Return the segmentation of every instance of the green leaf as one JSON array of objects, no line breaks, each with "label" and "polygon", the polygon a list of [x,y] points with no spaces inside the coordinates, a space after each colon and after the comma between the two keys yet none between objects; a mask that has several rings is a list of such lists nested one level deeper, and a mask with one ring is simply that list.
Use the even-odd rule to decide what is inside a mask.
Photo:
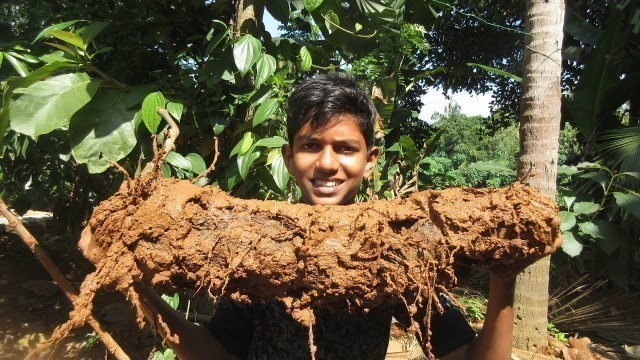
[{"label": "green leaf", "polygon": [[177,168],[185,170],[190,171],[192,170],[191,163],[190,161],[180,154],[174,151],[173,151],[169,153],[168,153],[166,157],[165,161],[170,164]]},{"label": "green leaf", "polygon": [[167,178],[171,177],[171,170],[169,166],[165,161],[161,166],[161,171],[163,178]]},{"label": "green leaf", "polygon": [[569,256],[574,257],[580,254],[583,248],[583,246],[579,240],[579,236],[572,232],[568,231],[566,232],[562,232],[562,243],[561,247],[563,251]]},{"label": "green leaf", "polygon": [[279,148],[283,146],[285,144],[287,144],[287,141],[283,138],[279,136],[273,136],[275,137],[264,138],[259,140],[255,143],[255,147],[258,147],[263,146],[269,148]]},{"label": "green leaf", "polygon": [[66,28],[74,24],[80,20],[72,20],[70,21],[69,21],[52,25],[46,28],[39,33],[33,41],[33,43],[37,42],[39,40],[48,35],[48,31],[55,30],[61,30]]},{"label": "green leaf", "polygon": [[360,23],[356,23],[355,26],[355,31],[356,33],[360,31],[363,27]]},{"label": "green leaf", "polygon": [[638,219],[640,219],[640,196],[632,193],[628,193],[614,192],[613,195],[615,199],[617,205],[622,208],[628,213],[633,215]]},{"label": "green leaf", "polygon": [[77,34],[71,32],[60,30],[47,30],[47,34],[52,36],[58,39],[73,45],[83,50],[85,47],[82,37]]},{"label": "green leaf", "polygon": [[168,303],[171,308],[175,310],[178,308],[179,304],[179,295],[176,293],[175,292],[173,296],[169,296],[165,294],[162,294],[161,297],[164,301]]},{"label": "green leaf", "polygon": [[311,55],[306,46],[302,46],[299,52],[301,60],[301,71],[305,72],[306,71],[310,69],[312,65],[313,64]]},{"label": "green leaf", "polygon": [[286,190],[290,175],[286,168],[285,164],[284,159],[281,152],[277,151],[272,160],[270,172],[276,184],[281,191],[285,192]]},{"label": "green leaf", "polygon": [[583,18],[574,10],[567,6],[565,9],[564,31],[581,42],[591,46],[596,46],[603,31],[593,26]]},{"label": "green leaf", "polygon": [[254,141],[253,134],[250,132],[246,132],[243,136],[241,140],[237,143],[231,151],[229,155],[229,157],[231,157],[236,154],[241,155],[245,154],[252,146]]},{"label": "green leaf", "polygon": [[4,53],[5,58],[6,58],[19,75],[23,77],[27,76],[29,74],[29,70],[27,66],[23,63],[14,57],[7,53]]},{"label": "green leaf", "polygon": [[591,180],[597,183],[602,187],[603,191],[606,191],[607,185],[609,182],[611,178],[609,175],[603,172],[590,172],[580,175],[581,179],[582,178]]},{"label": "green leaf", "polygon": [[127,93],[112,89],[101,89],[88,104],[75,114],[71,120],[69,127],[69,137],[74,158],[80,163],[86,163],[90,173],[99,173],[110,167],[109,161],[116,162],[128,155],[137,143],[134,121],[136,111],[127,109],[126,103]]},{"label": "green leaf", "polygon": [[184,107],[183,103],[169,101],[166,106],[167,111],[179,122],[180,122]]},{"label": "green leaf", "polygon": [[287,24],[289,20],[289,16],[290,12],[289,4],[287,0],[270,0],[265,3],[266,8],[271,15],[277,20],[284,24]]},{"label": "green leaf", "polygon": [[220,134],[227,126],[231,121],[231,118],[215,116],[211,116],[213,117],[210,117],[210,123],[214,132],[215,136],[220,135]]},{"label": "green leaf", "polygon": [[261,54],[262,45],[261,41],[250,35],[243,35],[233,46],[233,51],[234,61],[241,74],[244,76],[258,59]]},{"label": "green leaf", "polygon": [[559,194],[562,198],[566,205],[567,209],[570,209],[573,203],[576,199],[577,198],[576,193],[572,191],[567,189],[563,189],[558,191]]},{"label": "green leaf", "polygon": [[557,173],[562,175],[566,175],[571,176],[580,173],[581,171],[577,169],[578,168],[574,166],[560,165],[559,167],[558,165]]},{"label": "green leaf", "polygon": [[90,101],[98,89],[101,82],[92,79],[85,73],[75,73],[55,76],[35,83],[25,88],[18,88],[13,92],[23,94],[12,103],[11,114],[11,128],[17,132],[25,134],[35,139],[40,135],[48,133],[54,130],[68,125],[71,118],[77,111]]},{"label": "green leaf", "polygon": [[323,14],[323,18],[325,19],[325,25],[329,34],[333,33],[337,29],[340,24],[340,20],[337,14],[331,10],[329,10]]},{"label": "green leaf", "polygon": [[59,62],[52,62],[41,67],[33,71],[28,75],[24,77],[10,77],[6,83],[11,92],[15,89],[20,88],[27,87],[47,77],[51,76],[56,73],[63,70],[73,69],[77,68],[77,65]]},{"label": "green leaf", "polygon": [[153,92],[145,97],[145,99],[143,100],[141,112],[143,122],[149,131],[153,134],[155,134],[161,121],[161,115],[157,111],[158,108],[165,108],[165,98],[161,92]]},{"label": "green leaf", "polygon": [[304,7],[308,12],[312,12],[322,4],[323,0],[302,0]]},{"label": "green leaf", "polygon": [[588,235],[597,241],[598,246],[606,253],[609,254],[616,250],[619,246],[621,242],[621,238],[622,234],[618,226],[602,221],[595,221],[593,222],[589,222],[579,223],[578,226],[582,232]]},{"label": "green leaf", "polygon": [[102,32],[111,22],[94,22],[78,30],[78,34],[79,32],[85,48],[92,42],[94,38]]},{"label": "green leaf", "polygon": [[409,162],[410,166],[415,166],[419,160],[419,155],[418,150],[412,138],[407,135],[402,135],[399,140],[400,145],[402,149],[402,154],[405,159]]},{"label": "green leaf", "polygon": [[521,82],[522,78],[520,77],[505,71],[495,68],[480,64],[474,63],[467,63],[468,66],[473,67],[477,67],[487,71],[487,72],[514,80],[517,82]]},{"label": "green leaf", "polygon": [[270,98],[262,103],[257,109],[253,117],[252,126],[254,127],[271,118],[275,113],[278,108],[278,99]]},{"label": "green leaf", "polygon": [[257,61],[256,64],[255,87],[257,88],[264,83],[266,79],[274,73],[276,69],[276,61],[274,57],[268,54],[262,54]]},{"label": "green leaf", "polygon": [[573,211],[576,215],[585,214],[591,214],[596,212],[601,207],[597,204],[592,202],[576,202],[573,207]]},{"label": "green leaf", "polygon": [[4,53],[2,52],[0,52],[0,66],[2,65]]},{"label": "green leaf", "polygon": [[270,165],[278,154],[280,153],[281,155],[281,149],[275,148],[268,153],[267,159],[265,165]]},{"label": "green leaf", "polygon": [[191,166],[191,171],[196,174],[198,175],[204,172],[207,168],[206,164],[203,158],[198,154],[194,153],[191,153],[186,156],[186,159],[190,162]]},{"label": "green leaf", "polygon": [[573,228],[576,224],[576,219],[575,215],[571,212],[564,211],[560,211],[559,213],[559,217],[561,221],[561,223],[560,227],[563,232],[567,231]]},{"label": "green leaf", "polygon": [[246,180],[248,174],[251,166],[255,160],[259,158],[261,153],[260,151],[254,150],[256,148],[252,147],[247,152],[243,154],[238,156],[237,162],[239,173],[242,179]]}]

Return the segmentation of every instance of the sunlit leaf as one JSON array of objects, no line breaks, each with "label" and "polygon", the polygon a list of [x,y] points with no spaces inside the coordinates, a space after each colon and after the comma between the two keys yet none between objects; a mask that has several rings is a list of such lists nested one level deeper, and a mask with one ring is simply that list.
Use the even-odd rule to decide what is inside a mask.
[{"label": "sunlit leaf", "polygon": [[73,45],[84,50],[85,46],[82,37],[77,34],[68,31],[58,30],[48,30],[46,33],[58,39]]},{"label": "sunlit leaf", "polygon": [[256,148],[257,147],[263,146],[269,148],[279,148],[283,146],[281,145],[287,144],[287,141],[283,138],[279,136],[275,136],[273,137],[265,138],[258,140],[255,144]]},{"label": "sunlit leaf", "polygon": [[89,103],[74,115],[69,126],[69,137],[74,158],[80,163],[86,163],[90,173],[99,173],[110,167],[109,161],[116,162],[128,155],[137,143],[134,121],[136,110],[127,109],[126,102],[127,93],[112,89],[101,89]]},{"label": "sunlit leaf", "polygon": [[36,82],[25,88],[15,89],[15,94],[23,94],[13,102],[10,110],[11,118],[10,127],[17,132],[36,138],[40,135],[48,133],[54,130],[68,125],[72,115],[90,101],[100,86],[100,81],[91,79],[86,73],[74,73],[55,76],[42,81]]},{"label": "sunlit leaf", "polygon": [[207,168],[206,164],[203,158],[198,154],[194,153],[191,153],[186,156],[186,159],[190,162],[191,166],[191,171],[196,174],[198,175],[204,172]]},{"label": "sunlit leaf", "polygon": [[272,118],[278,108],[278,99],[270,98],[262,103],[257,109],[253,117],[252,126],[254,127],[271,118]]},{"label": "sunlit leaf", "polygon": [[274,73],[276,69],[276,61],[274,57],[268,54],[262,54],[257,61],[256,64],[255,87],[257,88],[264,83],[266,79]]},{"label": "sunlit leaf", "polygon": [[565,231],[567,232],[562,232],[562,243],[561,247],[563,251],[569,256],[574,257],[580,254],[583,248],[583,246],[579,240],[579,236],[569,231]]},{"label": "sunlit leaf", "polygon": [[5,57],[9,62],[18,74],[23,77],[27,76],[29,74],[29,70],[27,66],[23,63],[14,57],[9,54],[5,53],[4,55]]},{"label": "sunlit leaf", "polygon": [[249,172],[250,168],[254,161],[260,157],[261,152],[257,150],[252,146],[247,152],[243,154],[238,156],[237,161],[238,169],[241,177],[244,181],[246,179]]},{"label": "sunlit leaf", "polygon": [[585,234],[595,239],[599,247],[608,254],[616,250],[620,244],[622,234],[619,227],[613,224],[597,220],[592,222],[588,222],[578,223],[579,229]]},{"label": "sunlit leaf", "polygon": [[323,0],[302,0],[304,7],[308,12],[312,12],[322,4]]},{"label": "sunlit leaf", "polygon": [[312,58],[306,46],[302,46],[299,51],[301,60],[301,71],[306,71],[310,69],[312,65]]},{"label": "sunlit leaf", "polygon": [[191,163],[190,161],[180,154],[174,151],[168,153],[166,157],[165,161],[174,166],[178,168],[190,171],[192,170]]},{"label": "sunlit leaf", "polygon": [[573,228],[576,224],[576,219],[575,215],[571,212],[564,211],[560,211],[559,213],[559,217],[561,221],[561,225],[560,226],[562,232],[567,231]]},{"label": "sunlit leaf", "polygon": [[183,112],[184,106],[182,103],[169,101],[166,106],[168,112],[179,122],[181,118]]},{"label": "sunlit leaf", "polygon": [[337,29],[340,24],[340,20],[337,14],[331,10],[329,10],[323,14],[323,18],[325,19],[325,25],[329,34],[333,33]]},{"label": "sunlit leaf", "polygon": [[598,204],[591,202],[578,202],[573,205],[573,211],[576,215],[585,214],[591,214],[595,212],[600,208],[599,204]]},{"label": "sunlit leaf", "polygon": [[153,92],[145,97],[142,103],[141,114],[143,122],[148,130],[153,134],[157,132],[159,125],[161,121],[161,115],[157,111],[158,108],[165,108],[165,98],[161,92]]},{"label": "sunlit leaf", "polygon": [[46,28],[39,33],[33,41],[33,43],[34,43],[46,36],[48,36],[48,31],[55,30],[61,30],[66,28],[74,24],[80,20],[72,20],[70,21],[69,21],[52,25]]},{"label": "sunlit leaf", "polygon": [[233,46],[233,51],[234,61],[241,74],[244,75],[253,65],[257,60],[261,53],[262,46],[261,41],[250,35],[243,35]]},{"label": "sunlit leaf", "polygon": [[270,171],[273,178],[276,184],[280,190],[284,192],[286,189],[288,181],[289,181],[290,175],[286,168],[285,164],[284,159],[281,152],[277,152],[273,159],[271,163],[271,167]]}]

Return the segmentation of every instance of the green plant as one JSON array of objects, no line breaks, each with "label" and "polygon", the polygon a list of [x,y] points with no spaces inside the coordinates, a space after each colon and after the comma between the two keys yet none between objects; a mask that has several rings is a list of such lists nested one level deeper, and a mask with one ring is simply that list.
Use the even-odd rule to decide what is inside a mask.
[{"label": "green plant", "polygon": [[567,344],[568,340],[566,337],[566,334],[562,332],[558,329],[556,327],[553,323],[549,322],[547,325],[547,330],[550,334],[552,336],[557,340],[562,342]]}]

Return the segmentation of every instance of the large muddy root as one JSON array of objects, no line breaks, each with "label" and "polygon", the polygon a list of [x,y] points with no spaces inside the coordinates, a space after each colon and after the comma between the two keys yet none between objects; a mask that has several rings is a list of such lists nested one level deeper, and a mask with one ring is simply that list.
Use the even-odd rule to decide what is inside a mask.
[{"label": "large muddy root", "polygon": [[500,267],[505,271],[515,271],[541,257],[546,247],[554,243],[559,235],[557,208],[552,201],[524,185],[516,184],[504,189],[453,189],[416,193],[407,199],[395,201],[374,201],[346,206],[312,206],[280,202],[236,199],[215,188],[195,186],[185,180],[133,180],[96,208],[90,222],[94,238],[105,254],[96,271],[85,279],[69,325],[76,326],[84,322],[91,309],[93,294],[100,288],[127,292],[134,305],[138,305],[136,293],[130,290],[135,282],[150,283],[163,290],[201,289],[213,296],[222,296],[245,302],[275,299],[283,301],[297,320],[311,327],[313,323],[312,307],[350,308],[354,311],[364,311],[383,304],[397,304],[406,309],[411,319],[411,328],[417,332],[427,351],[430,312],[439,308],[436,293],[457,282],[452,265],[461,257]]}]

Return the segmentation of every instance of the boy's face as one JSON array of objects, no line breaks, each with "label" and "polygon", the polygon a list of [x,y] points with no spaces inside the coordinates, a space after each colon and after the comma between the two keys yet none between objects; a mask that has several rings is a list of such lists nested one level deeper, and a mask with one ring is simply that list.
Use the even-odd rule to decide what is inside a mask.
[{"label": "boy's face", "polygon": [[285,145],[283,151],[286,167],[295,178],[302,193],[302,201],[307,204],[340,205],[353,203],[363,178],[368,178],[372,173],[380,151],[376,146],[368,150],[364,138],[355,118],[349,114],[338,114],[328,121],[326,126],[313,129],[308,122],[296,133],[292,142],[293,146]]}]

